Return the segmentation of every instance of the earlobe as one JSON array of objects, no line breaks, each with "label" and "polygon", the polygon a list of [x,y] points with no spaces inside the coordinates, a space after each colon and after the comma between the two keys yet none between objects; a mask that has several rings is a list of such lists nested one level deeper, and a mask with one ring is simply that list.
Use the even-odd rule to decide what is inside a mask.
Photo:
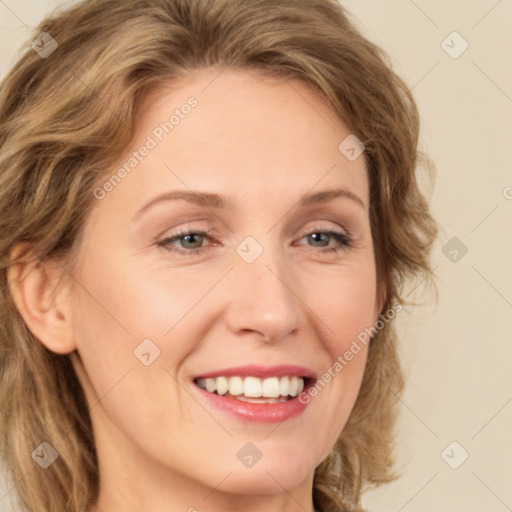
[{"label": "earlobe", "polygon": [[70,304],[68,298],[69,294],[66,286],[60,282],[63,270],[54,262],[48,261],[38,261],[34,258],[33,260],[13,263],[9,268],[9,285],[14,302],[27,327],[40,342],[51,351],[60,354],[67,354],[76,349],[71,326]]}]

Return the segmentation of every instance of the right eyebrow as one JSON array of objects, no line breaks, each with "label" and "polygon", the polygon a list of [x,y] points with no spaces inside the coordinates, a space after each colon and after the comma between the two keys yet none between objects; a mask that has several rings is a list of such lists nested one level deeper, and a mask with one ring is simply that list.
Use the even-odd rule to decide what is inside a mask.
[{"label": "right eyebrow", "polygon": [[220,209],[223,208],[233,208],[233,203],[230,201],[226,202],[220,195],[213,193],[200,192],[181,190],[166,192],[155,197],[138,210],[134,217],[133,221],[154,205],[164,201],[179,200],[184,200],[204,207]]}]

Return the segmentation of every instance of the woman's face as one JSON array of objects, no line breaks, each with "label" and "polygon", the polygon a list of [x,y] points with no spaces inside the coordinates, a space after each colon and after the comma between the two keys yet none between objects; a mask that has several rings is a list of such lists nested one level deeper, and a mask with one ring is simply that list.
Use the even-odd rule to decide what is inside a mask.
[{"label": "woman's face", "polygon": [[[376,295],[376,276],[369,218],[369,191],[364,156],[348,159],[338,147],[350,134],[315,93],[299,81],[280,81],[245,71],[204,71],[192,73],[177,86],[151,94],[143,104],[133,145],[95,191],[94,206],[88,215],[76,267],[71,319],[78,356],[73,360],[89,400],[103,478],[123,478],[136,467],[140,477],[175,479],[235,493],[278,493],[312,483],[314,469],[328,454],[347,421],[362,380],[367,350],[364,346],[339,372],[332,369],[363,330],[374,324],[381,310]],[[293,395],[304,381],[307,387],[331,368],[331,378],[305,406]],[[274,399],[254,398],[263,392]],[[334,191],[348,191],[359,199]]]}]

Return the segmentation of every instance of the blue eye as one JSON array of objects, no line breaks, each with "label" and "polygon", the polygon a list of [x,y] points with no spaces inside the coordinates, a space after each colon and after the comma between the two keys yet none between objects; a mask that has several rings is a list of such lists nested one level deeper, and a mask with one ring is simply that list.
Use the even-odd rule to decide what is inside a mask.
[{"label": "blue eye", "polygon": [[205,234],[201,233],[189,233],[175,238],[174,241],[178,240],[182,242],[182,247],[186,249],[196,249],[201,248],[202,244]]},{"label": "blue eye", "polygon": [[[181,232],[172,237],[166,238],[158,242],[158,245],[163,247],[170,252],[182,254],[187,253],[199,254],[206,248],[201,246],[205,238],[209,238],[206,232],[202,231],[190,231],[188,232]],[[179,241],[181,244],[181,249],[174,247],[174,244]]]},{"label": "blue eye", "polygon": [[[337,252],[346,248],[352,247],[352,238],[347,234],[331,230],[326,231],[318,231],[314,231],[307,234],[299,240],[306,239],[314,244],[321,244],[319,245],[313,245],[313,247],[317,247],[321,249],[321,252]],[[329,243],[333,239],[340,245],[332,247],[329,247]]]}]

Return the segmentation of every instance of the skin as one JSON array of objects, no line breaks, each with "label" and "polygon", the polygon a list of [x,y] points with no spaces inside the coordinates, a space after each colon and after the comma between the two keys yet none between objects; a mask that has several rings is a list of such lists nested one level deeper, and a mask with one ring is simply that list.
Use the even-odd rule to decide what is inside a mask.
[{"label": "skin", "polygon": [[[93,512],[247,511],[313,511],[312,492],[314,469],[328,454],[347,421],[359,391],[368,352],[365,348],[313,398],[302,415],[279,424],[244,422],[210,406],[194,389],[193,377],[212,370],[251,363],[264,365],[295,364],[311,368],[319,377],[380,314],[382,302],[378,300],[374,257],[369,220],[369,191],[364,156],[350,163],[337,147],[351,133],[316,93],[297,80],[288,82],[249,71],[200,70],[171,87],[153,92],[142,107],[134,143],[118,162],[121,166],[168,115],[194,95],[199,104],[113,190],[97,200],[87,218],[73,269],[55,287],[62,270],[48,262],[34,269],[29,278],[21,281],[14,294],[19,308],[32,330],[47,347],[58,353],[70,353],[90,405],[100,468],[100,494]],[[207,208],[182,200],[159,202],[133,220],[137,212],[160,193],[175,190],[217,193],[233,203],[231,209]],[[297,206],[303,194],[344,187],[360,198],[363,205],[345,197],[305,207]],[[145,367],[132,352],[147,337],[159,348],[161,356]],[[249,235],[264,249],[255,262],[248,264],[234,249]],[[236,454],[250,440],[263,455],[256,465],[247,469]],[[160,239],[176,237],[180,231],[208,231],[208,238],[178,239],[166,245],[184,252],[176,255],[157,243]],[[353,247],[343,247],[335,238],[307,236],[331,230],[350,235]],[[326,245],[339,251],[325,253]]]}]

